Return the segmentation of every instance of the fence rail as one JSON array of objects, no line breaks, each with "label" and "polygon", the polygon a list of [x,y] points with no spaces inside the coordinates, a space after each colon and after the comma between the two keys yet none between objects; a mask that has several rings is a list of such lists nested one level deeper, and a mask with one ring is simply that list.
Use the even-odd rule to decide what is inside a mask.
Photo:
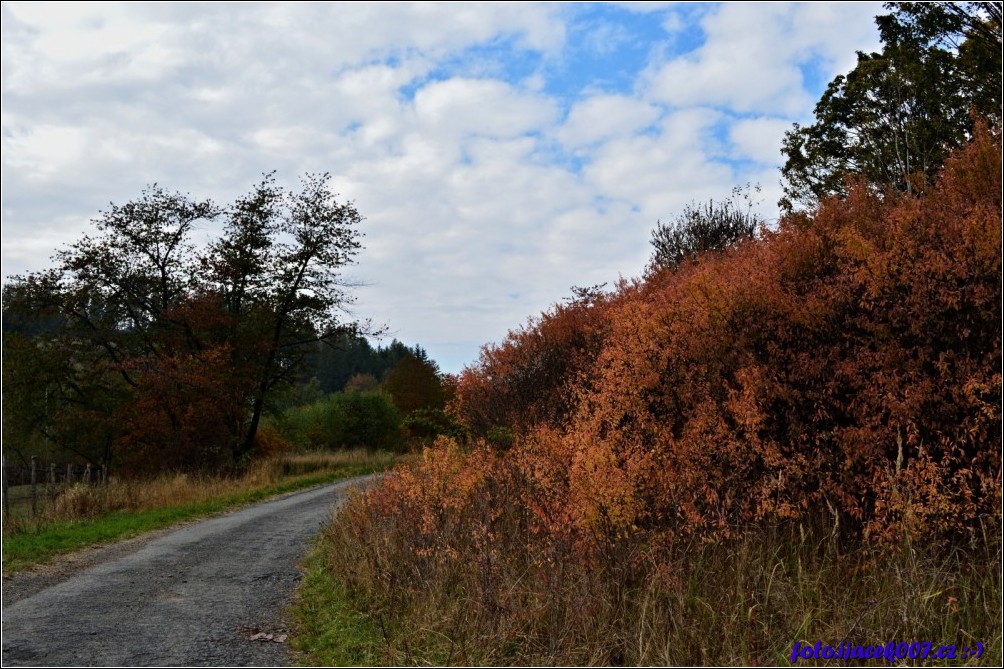
[{"label": "fence rail", "polygon": [[81,465],[72,463],[41,462],[37,456],[31,456],[30,465],[12,465],[4,457],[0,466],[2,473],[3,511],[6,516],[10,516],[10,503],[31,500],[32,512],[37,513],[39,500],[46,497],[54,497],[69,485],[80,483],[92,485],[102,485],[108,482],[108,470],[106,466]]}]

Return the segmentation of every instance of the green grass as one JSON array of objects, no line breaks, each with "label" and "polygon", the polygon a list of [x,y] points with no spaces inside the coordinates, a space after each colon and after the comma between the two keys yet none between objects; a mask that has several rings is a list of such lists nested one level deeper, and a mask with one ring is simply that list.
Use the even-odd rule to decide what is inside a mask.
[{"label": "green grass", "polygon": [[388,463],[377,462],[347,465],[334,472],[296,476],[276,484],[216,497],[211,499],[140,511],[117,511],[86,519],[54,522],[35,531],[3,536],[3,572],[4,576],[45,563],[58,556],[95,545],[132,537],[150,531],[164,528],[185,521],[216,514],[282,494],[387,469]]},{"label": "green grass", "polygon": [[297,663],[308,666],[372,666],[380,664],[384,642],[380,622],[360,612],[359,607],[348,598],[345,590],[328,569],[328,557],[324,544],[319,542],[306,560],[306,572],[297,593],[297,599],[289,612],[298,630],[291,640],[291,647],[298,652]]}]

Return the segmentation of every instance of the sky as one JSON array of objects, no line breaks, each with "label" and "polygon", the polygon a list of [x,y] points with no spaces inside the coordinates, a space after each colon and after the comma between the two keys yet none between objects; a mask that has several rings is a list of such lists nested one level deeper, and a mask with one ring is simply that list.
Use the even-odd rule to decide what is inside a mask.
[{"label": "sky", "polygon": [[734,185],[760,184],[760,214],[776,220],[783,134],[795,123],[812,123],[812,109],[832,77],[853,68],[856,52],[880,49],[874,15],[884,13],[880,3],[393,3],[115,4],[10,2],[2,4],[2,276],[44,269],[57,249],[79,238],[108,204],[134,200],[149,183],[227,204],[275,170],[278,183],[295,189],[302,174],[329,172],[340,201],[351,201],[362,216],[363,250],[344,276],[356,283],[354,315],[387,327],[390,338],[421,345],[445,372],[457,372],[476,361],[480,349],[571,294],[571,289],[640,276],[649,257],[651,232],[657,222],[671,220],[689,203],[727,197]]}]

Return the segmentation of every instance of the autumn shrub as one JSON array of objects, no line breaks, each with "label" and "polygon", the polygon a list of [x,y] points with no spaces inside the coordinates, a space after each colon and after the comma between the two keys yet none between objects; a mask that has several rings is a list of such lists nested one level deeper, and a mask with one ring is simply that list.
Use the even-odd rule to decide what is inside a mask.
[{"label": "autumn shrub", "polygon": [[596,300],[559,306],[482,352],[480,361],[461,375],[451,410],[466,430],[466,440],[440,439],[416,464],[400,469],[350,504],[326,532],[329,567],[350,598],[383,628],[388,662],[445,664],[788,663],[794,641],[937,638],[954,644],[982,634],[994,659],[1001,655],[1001,138],[984,130],[948,163],[936,186],[919,198],[854,186],[845,199],[827,201],[815,212],[790,217],[752,241],[622,284]]},{"label": "autumn shrub", "polygon": [[892,539],[906,532],[916,537],[953,540],[974,532],[982,517],[999,517],[1001,343],[999,142],[984,133],[967,151],[950,162],[936,190],[926,197],[878,196],[863,186],[823,206],[807,227],[785,223],[772,238],[679,275],[667,275],[644,286],[641,301],[623,306],[613,319],[614,330],[598,362],[600,382],[584,400],[578,425],[595,449],[604,444],[620,454],[642,447],[660,461],[656,513],[683,514],[680,525],[724,530],[766,518],[798,518],[825,508],[839,531]]},{"label": "autumn shrub", "polygon": [[568,420],[575,406],[575,387],[588,371],[602,344],[607,325],[605,314],[607,296],[599,292],[583,293],[576,299],[553,307],[521,328],[512,330],[501,344],[484,346],[476,365],[465,369],[458,378],[454,397],[450,404],[451,413],[470,435],[476,438],[486,437],[494,428],[524,433],[540,424],[559,425]]},{"label": "autumn shrub", "polygon": [[[583,527],[613,536],[639,527],[715,538],[764,521],[797,521],[825,512],[836,535],[898,540],[905,534],[944,541],[972,538],[982,518],[999,518],[1001,456],[1001,190],[999,137],[983,130],[969,147],[949,161],[937,187],[922,198],[877,193],[861,184],[844,199],[827,201],[813,216],[791,216],[759,240],[621,285],[600,303],[559,306],[497,346],[486,347],[478,364],[462,374],[453,411],[475,436],[500,425],[523,437],[515,448],[528,448],[540,428],[556,429],[568,462],[569,518]],[[571,363],[553,362],[561,351]]]},{"label": "autumn shrub", "polygon": [[[583,640],[579,630],[567,630],[557,619],[580,620],[583,605],[595,606],[603,597],[589,597],[591,584],[602,588],[602,578],[588,579],[589,571],[573,569],[570,541],[544,530],[537,515],[525,505],[520,482],[523,475],[492,450],[480,448],[466,454],[451,440],[441,439],[436,448],[427,449],[420,463],[397,471],[342,510],[327,532],[330,560],[348,589],[368,601],[367,613],[394,626],[389,632],[399,643],[403,632],[405,644],[441,649],[441,655],[408,658],[401,656],[391,661],[443,664],[454,661],[487,664],[503,663],[507,658],[498,651],[514,644],[566,650]],[[583,592],[571,599],[565,596],[570,586]],[[442,645],[445,638],[456,653]]]},{"label": "autumn shrub", "polygon": [[293,444],[285,437],[281,433],[276,426],[270,423],[260,426],[255,436],[255,444],[254,455],[256,460],[262,460],[271,458],[291,452],[294,448]]},{"label": "autumn shrub", "polygon": [[478,447],[467,453],[451,440],[442,440],[411,467],[401,468],[349,501],[323,534],[323,555],[336,587],[364,617],[379,626],[379,639],[364,651],[384,664],[483,665],[776,665],[788,663],[794,642],[824,639],[871,645],[874,639],[932,638],[962,645],[979,637],[988,659],[1001,656],[999,525],[986,527],[982,545],[946,553],[916,544],[837,550],[827,525],[808,521],[799,527],[762,524],[753,531],[709,543],[645,530],[604,534],[601,525],[574,522],[565,453],[558,441],[543,434],[522,454]]}]

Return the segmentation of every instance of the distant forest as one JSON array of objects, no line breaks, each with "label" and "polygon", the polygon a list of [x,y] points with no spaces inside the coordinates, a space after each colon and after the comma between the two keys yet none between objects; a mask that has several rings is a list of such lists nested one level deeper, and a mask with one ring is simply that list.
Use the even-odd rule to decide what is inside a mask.
[{"label": "distant forest", "polygon": [[428,358],[426,351],[419,345],[410,347],[394,338],[388,346],[378,345],[374,348],[365,337],[345,335],[330,342],[320,342],[315,345],[315,349],[306,356],[304,363],[305,368],[300,379],[301,383],[310,383],[311,379],[316,378],[321,391],[326,394],[343,391],[350,379],[358,375],[370,375],[378,382],[383,381],[391,370],[403,359],[412,356],[424,361]]}]

